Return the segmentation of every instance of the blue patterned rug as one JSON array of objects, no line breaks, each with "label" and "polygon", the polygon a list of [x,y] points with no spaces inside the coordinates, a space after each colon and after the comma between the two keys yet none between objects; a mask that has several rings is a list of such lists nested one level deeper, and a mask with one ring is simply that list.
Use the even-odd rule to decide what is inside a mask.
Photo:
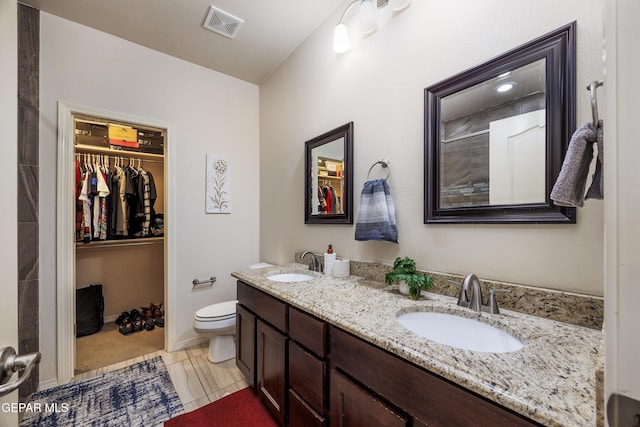
[{"label": "blue patterned rug", "polygon": [[134,426],[155,427],[185,411],[161,357],[152,359],[96,377],[72,383],[35,393],[29,402],[20,425],[22,427],[32,426],[37,427],[91,426],[95,427],[110,426]]}]

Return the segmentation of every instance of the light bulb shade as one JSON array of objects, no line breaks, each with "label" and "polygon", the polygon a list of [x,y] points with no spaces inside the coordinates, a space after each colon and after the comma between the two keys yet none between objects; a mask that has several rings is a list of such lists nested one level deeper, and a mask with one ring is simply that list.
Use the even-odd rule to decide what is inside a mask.
[{"label": "light bulb shade", "polygon": [[360,32],[364,34],[369,34],[377,29],[377,24],[376,7],[372,0],[362,0],[360,7],[359,19],[359,23],[358,27]]},{"label": "light bulb shade", "polygon": [[402,10],[408,6],[410,4],[411,0],[389,0],[388,4],[389,4],[390,9],[393,11],[398,11]]},{"label": "light bulb shade", "polygon": [[334,32],[333,43],[333,48],[334,52],[339,53],[343,53],[348,51],[350,47],[350,44],[348,32],[346,24],[342,23],[335,26]]}]

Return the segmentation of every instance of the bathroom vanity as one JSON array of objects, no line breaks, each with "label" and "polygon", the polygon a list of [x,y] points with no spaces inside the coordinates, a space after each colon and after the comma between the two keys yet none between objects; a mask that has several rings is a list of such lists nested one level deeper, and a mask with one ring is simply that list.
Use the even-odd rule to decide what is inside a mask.
[{"label": "bathroom vanity", "polygon": [[[284,426],[485,426],[576,426],[595,425],[595,372],[601,335],[598,331],[504,310],[500,315],[470,312],[455,305],[455,298],[432,294],[418,301],[411,301],[386,285],[354,276],[338,279],[307,271],[300,263],[291,265],[232,273],[238,280],[237,337],[237,364],[275,418]],[[400,325],[395,319],[399,313],[427,310],[453,313],[476,318],[509,331],[524,343],[523,349],[510,353],[484,353],[458,349],[421,338]],[[272,281],[267,277],[283,273],[305,273],[313,276],[309,280],[290,283]]]}]

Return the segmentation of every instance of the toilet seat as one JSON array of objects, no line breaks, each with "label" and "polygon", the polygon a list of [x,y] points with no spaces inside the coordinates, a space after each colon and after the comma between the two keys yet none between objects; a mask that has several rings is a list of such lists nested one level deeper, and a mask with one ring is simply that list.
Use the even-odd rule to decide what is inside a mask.
[{"label": "toilet seat", "polygon": [[195,320],[201,322],[217,322],[231,319],[235,319],[236,313],[236,308],[237,300],[232,300],[207,306],[198,310],[195,315]]}]

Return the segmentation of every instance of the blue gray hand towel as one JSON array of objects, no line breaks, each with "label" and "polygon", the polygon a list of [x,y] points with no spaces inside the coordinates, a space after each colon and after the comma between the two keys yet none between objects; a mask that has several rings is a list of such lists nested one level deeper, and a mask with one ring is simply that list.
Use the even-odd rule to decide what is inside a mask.
[{"label": "blue gray hand towel", "polygon": [[598,154],[596,162],[596,169],[593,180],[586,198],[603,199],[602,184],[602,163],[603,155],[602,132],[602,120],[597,128],[590,122],[585,124],[575,131],[571,139],[560,173],[551,193],[550,197],[556,205],[563,206],[580,207],[584,206],[584,194],[590,165],[593,159],[593,144],[598,143]]},{"label": "blue gray hand towel", "polygon": [[395,207],[390,192],[390,188],[385,178],[365,182],[361,193],[356,225],[355,239],[360,241],[373,240],[390,241],[388,242],[398,243],[398,235],[395,216]]}]

